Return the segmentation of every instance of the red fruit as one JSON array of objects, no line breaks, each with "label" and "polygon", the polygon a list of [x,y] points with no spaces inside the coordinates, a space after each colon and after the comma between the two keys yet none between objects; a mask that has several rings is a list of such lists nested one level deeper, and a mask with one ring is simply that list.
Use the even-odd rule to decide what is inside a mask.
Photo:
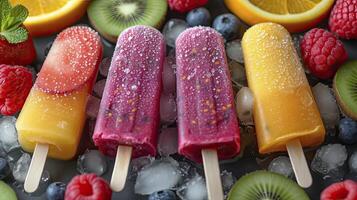
[{"label": "red fruit", "polygon": [[303,60],[305,64],[309,68],[310,72],[319,78],[324,79],[332,78],[336,72],[339,67],[347,60],[348,56],[342,42],[333,34],[323,29],[315,28],[305,34],[301,42],[301,52]]},{"label": "red fruit", "polygon": [[82,174],[84,175],[79,175],[74,177],[67,186],[65,194],[65,200],[110,200],[112,192],[106,181],[102,178],[94,174]]},{"label": "red fruit", "polygon": [[321,200],[357,200],[357,183],[353,181],[349,180],[345,180],[347,181],[336,183],[335,183],[324,189],[324,190],[321,194]]},{"label": "red fruit", "polygon": [[347,39],[357,39],[357,0],[337,0],[334,7],[333,7],[329,20],[329,24],[330,30],[338,35],[339,37]]},{"label": "red fruit", "polygon": [[172,10],[180,12],[187,12],[195,8],[203,6],[206,4],[207,4],[208,0],[168,0],[169,6]]},{"label": "red fruit", "polygon": [[0,37],[0,64],[17,65],[28,65],[32,63],[36,58],[36,53],[32,39],[29,35],[26,41],[14,44],[9,43],[8,41],[3,38]]},{"label": "red fruit", "polygon": [[94,31],[88,27],[80,26],[75,26],[62,31],[55,40],[49,52],[36,81],[36,85],[45,92],[56,93],[63,93],[70,92],[83,86],[90,81],[92,81],[96,76],[102,55],[102,47],[99,35]]},{"label": "red fruit", "polygon": [[0,65],[0,115],[12,115],[21,110],[22,107],[31,89],[32,85],[32,74],[27,68],[19,66]]}]

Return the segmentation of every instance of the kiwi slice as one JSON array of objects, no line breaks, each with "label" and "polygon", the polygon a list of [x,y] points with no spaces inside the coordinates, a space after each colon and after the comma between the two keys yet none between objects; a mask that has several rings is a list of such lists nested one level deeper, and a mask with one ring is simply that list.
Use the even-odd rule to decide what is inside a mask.
[{"label": "kiwi slice", "polygon": [[353,61],[349,61],[339,68],[334,78],[333,85],[334,90],[336,97],[337,100],[341,108],[344,112],[347,115],[351,118],[355,120],[357,120],[357,60]]},{"label": "kiwi slice", "polygon": [[234,185],[228,195],[228,200],[298,200],[309,200],[309,198],[303,189],[298,186],[295,182],[287,178],[282,175],[270,172],[264,171],[255,171],[244,176],[239,179]]},{"label": "kiwi slice", "polygon": [[167,0],[92,0],[87,10],[89,19],[91,23],[98,32],[102,34],[105,38],[112,42],[116,42],[117,38],[122,31],[129,27],[137,25],[145,25],[154,27],[159,28],[164,20],[166,15],[167,9]]},{"label": "kiwi slice", "polygon": [[5,182],[1,181],[0,182],[0,200],[17,200],[17,197],[13,189],[8,185]]}]

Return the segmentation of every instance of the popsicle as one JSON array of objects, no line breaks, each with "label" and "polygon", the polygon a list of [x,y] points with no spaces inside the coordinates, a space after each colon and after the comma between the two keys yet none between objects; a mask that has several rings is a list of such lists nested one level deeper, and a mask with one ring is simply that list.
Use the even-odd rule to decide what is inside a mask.
[{"label": "popsicle", "polygon": [[179,153],[192,160],[198,162],[203,162],[206,176],[209,198],[214,200],[223,199],[219,170],[218,159],[227,159],[237,155],[240,149],[240,137],[238,123],[234,105],[234,99],[223,39],[221,35],[213,29],[206,27],[195,27],[186,30],[179,36],[176,42],[177,79],[178,115],[178,125],[179,133],[178,137],[179,147]]},{"label": "popsicle", "polygon": [[112,60],[98,115],[95,129],[93,137],[95,144],[102,152],[110,156],[116,156],[116,161],[112,177],[111,186],[114,191],[119,191],[123,189],[125,182],[128,165],[131,157],[137,157],[150,155],[156,156],[157,137],[159,121],[159,110],[160,96],[162,88],[162,74],[165,52],[165,43],[162,34],[157,30],[153,28],[145,26],[134,26],[122,32],[118,39],[114,54]]},{"label": "popsicle", "polygon": [[98,68],[102,55],[102,47],[99,35],[94,31],[87,27],[76,26],[67,29],[61,32],[55,40],[46,58],[36,81],[25,103],[16,123],[16,127],[18,131],[18,138],[22,148],[26,151],[34,153],[24,186],[27,192],[32,192],[36,190],[45,162],[47,156],[58,159],[67,160],[75,156],[77,148],[82,134],[82,130],[85,120],[85,113],[87,98],[91,92],[92,86],[96,78]]},{"label": "popsicle", "polygon": [[[297,178],[299,184],[304,187],[308,187],[312,181],[301,146],[302,147],[311,147],[320,144],[324,141],[325,130],[316,104],[297,53],[295,49],[290,35],[286,29],[280,25],[272,23],[263,23],[251,27],[244,35],[242,41],[246,71],[249,86],[253,93],[254,97],[254,118],[259,149],[260,153],[268,153],[288,150]],[[298,167],[296,162],[302,162]]]}]

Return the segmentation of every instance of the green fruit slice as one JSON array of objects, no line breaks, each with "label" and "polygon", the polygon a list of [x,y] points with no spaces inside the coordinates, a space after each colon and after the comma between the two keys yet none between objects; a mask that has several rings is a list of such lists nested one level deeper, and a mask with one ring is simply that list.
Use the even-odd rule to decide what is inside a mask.
[{"label": "green fruit slice", "polygon": [[90,21],[97,31],[101,33],[105,38],[112,42],[116,42],[117,38],[122,31],[129,27],[137,25],[145,25],[154,27],[159,28],[164,20],[166,15],[167,9],[167,0],[92,0],[88,8],[88,16]]},{"label": "green fruit slice", "polygon": [[333,86],[337,101],[344,112],[347,115],[351,118],[355,120],[357,120],[357,61],[349,61],[339,68],[334,78],[334,81]]},{"label": "green fruit slice", "polygon": [[239,179],[234,185],[229,193],[228,200],[298,200],[309,200],[309,198],[303,189],[298,186],[295,182],[279,174],[269,172],[265,171],[255,171],[244,176]]},{"label": "green fruit slice", "polygon": [[2,181],[0,181],[0,200],[17,200],[16,194],[15,193],[13,189],[5,183]]}]

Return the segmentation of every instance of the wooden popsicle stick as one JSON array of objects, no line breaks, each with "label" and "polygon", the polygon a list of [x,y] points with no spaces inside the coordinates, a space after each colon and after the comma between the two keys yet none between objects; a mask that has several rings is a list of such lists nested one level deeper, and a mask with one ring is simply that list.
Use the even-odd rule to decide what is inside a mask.
[{"label": "wooden popsicle stick", "polygon": [[208,199],[211,200],[223,200],[224,198],[220,174],[218,159],[217,151],[214,149],[203,149],[201,153],[203,158],[204,171],[206,179],[206,184],[208,195]]},{"label": "wooden popsicle stick", "polygon": [[43,144],[37,143],[35,147],[35,149],[32,158],[26,177],[24,185],[24,190],[29,193],[35,192],[39,185],[46,160],[49,148],[49,144]]},{"label": "wooden popsicle stick", "polygon": [[287,149],[294,172],[298,183],[301,187],[306,188],[310,187],[312,184],[312,177],[305,157],[302,146],[301,145],[300,140],[296,139],[296,140],[291,141],[286,144]]},{"label": "wooden popsicle stick", "polygon": [[119,192],[124,189],[125,184],[127,176],[132,153],[132,148],[131,146],[127,146],[119,145],[117,151],[115,162],[110,185],[112,190],[116,192]]}]

